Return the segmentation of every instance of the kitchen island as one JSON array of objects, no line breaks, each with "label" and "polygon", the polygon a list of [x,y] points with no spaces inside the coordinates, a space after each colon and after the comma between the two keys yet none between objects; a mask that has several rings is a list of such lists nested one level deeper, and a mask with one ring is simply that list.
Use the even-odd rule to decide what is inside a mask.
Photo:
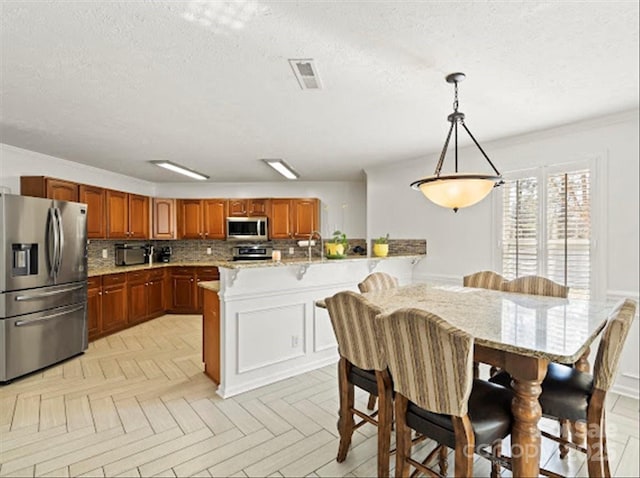
[{"label": "kitchen island", "polygon": [[200,282],[199,286],[204,289],[203,341],[205,372],[218,386],[217,394],[225,398],[336,362],[338,358],[335,339],[327,312],[314,306],[315,301],[332,295],[341,290],[357,290],[357,284],[372,272],[385,272],[397,277],[402,285],[412,283],[414,267],[425,255],[410,255],[381,258],[353,257],[337,260],[317,259],[313,260],[299,259],[275,261],[215,262],[220,274],[219,281]]}]

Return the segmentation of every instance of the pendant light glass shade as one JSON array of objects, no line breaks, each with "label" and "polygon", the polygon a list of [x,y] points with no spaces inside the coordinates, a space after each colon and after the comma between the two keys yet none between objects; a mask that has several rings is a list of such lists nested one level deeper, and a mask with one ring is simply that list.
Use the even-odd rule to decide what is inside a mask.
[{"label": "pendant light glass shade", "polygon": [[[448,116],[448,121],[451,123],[448,134],[435,171],[433,175],[418,180],[411,183],[411,187],[419,190],[430,200],[437,205],[453,209],[456,213],[458,209],[474,205],[486,197],[493,188],[503,183],[501,175],[464,123],[465,115],[458,111],[458,83],[466,77],[463,73],[452,73],[446,77],[447,82],[455,84],[454,112]],[[458,172],[458,124],[462,126],[492,168],[495,174],[463,173]],[[455,173],[442,175],[441,171],[453,131],[455,134],[454,138],[455,148]]]}]

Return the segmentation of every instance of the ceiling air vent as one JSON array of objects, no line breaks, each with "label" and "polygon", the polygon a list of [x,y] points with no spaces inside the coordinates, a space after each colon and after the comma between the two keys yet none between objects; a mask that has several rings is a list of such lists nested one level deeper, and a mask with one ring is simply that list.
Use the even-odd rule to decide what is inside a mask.
[{"label": "ceiling air vent", "polygon": [[308,89],[321,89],[322,86],[320,80],[316,67],[312,59],[289,59],[289,62],[297,79],[300,86],[303,90]]}]

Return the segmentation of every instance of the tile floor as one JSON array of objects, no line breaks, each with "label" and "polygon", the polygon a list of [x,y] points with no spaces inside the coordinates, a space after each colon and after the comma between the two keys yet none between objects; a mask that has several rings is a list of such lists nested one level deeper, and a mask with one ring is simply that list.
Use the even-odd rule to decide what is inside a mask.
[{"label": "tile floor", "polygon": [[[111,477],[162,476],[166,477],[269,476],[374,476],[376,468],[376,428],[366,426],[357,431],[347,460],[339,465],[335,460],[338,443],[336,427],[338,402],[335,366],[330,366],[224,400],[216,396],[213,384],[201,373],[201,317],[168,315],[94,342],[83,355],[0,388],[0,476]],[[607,403],[610,453],[615,476],[639,476],[639,401],[612,394]],[[583,457],[572,451],[567,459],[560,461],[554,443],[544,441],[542,458],[546,468],[570,476],[586,476]],[[478,457],[474,470],[477,476],[489,476],[489,462]],[[358,393],[357,400],[366,404],[366,395]],[[554,428],[555,424],[547,422],[543,426]]]}]

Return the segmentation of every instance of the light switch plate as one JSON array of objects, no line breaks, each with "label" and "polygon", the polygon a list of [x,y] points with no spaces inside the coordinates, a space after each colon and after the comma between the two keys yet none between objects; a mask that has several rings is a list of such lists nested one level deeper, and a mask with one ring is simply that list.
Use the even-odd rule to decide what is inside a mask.
[{"label": "light switch plate", "polygon": [[293,255],[294,253],[294,247],[289,247],[288,253],[290,254],[288,255]]},{"label": "light switch plate", "polygon": [[107,257],[108,259],[108,249],[104,248],[106,249],[102,249],[102,258],[106,259]]},{"label": "light switch plate", "polygon": [[206,252],[207,255],[211,255],[212,253],[212,249],[211,247],[207,247]]}]

